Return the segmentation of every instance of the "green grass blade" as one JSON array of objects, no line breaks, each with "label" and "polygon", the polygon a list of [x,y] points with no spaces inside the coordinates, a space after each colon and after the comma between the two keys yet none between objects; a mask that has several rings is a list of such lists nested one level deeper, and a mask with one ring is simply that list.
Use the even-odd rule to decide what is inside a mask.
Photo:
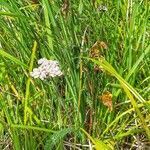
[{"label": "green grass blade", "polygon": [[21,66],[26,69],[29,67],[18,59],[6,52],[2,49],[0,49],[0,55],[3,57],[5,57],[10,60]]},{"label": "green grass blade", "polygon": [[[26,125],[27,121],[27,114],[28,102],[30,91],[30,85],[31,81],[30,77],[28,77],[26,85],[26,89],[24,103],[24,125]],[[33,47],[31,56],[31,60],[29,68],[29,73],[32,71],[34,59],[35,58],[35,54],[37,47],[37,43],[35,40]]]},{"label": "green grass blade", "polygon": [[148,137],[150,140],[150,131],[145,121],[143,116],[137,106],[138,106],[136,101],[134,99],[132,95],[131,96],[131,92],[139,101],[144,102],[146,101],[140,96],[141,95],[137,93],[136,90],[134,90],[132,86],[129,86],[131,85],[127,83],[117,72],[104,58],[103,58],[98,61],[93,59],[89,59],[92,61],[96,64],[103,67],[105,70],[112,74],[112,75],[118,79],[122,86],[125,91],[125,92],[131,101],[131,103],[133,106],[137,114],[141,121],[141,123],[143,126],[144,130],[145,130]]},{"label": "green grass blade", "polygon": [[14,128],[18,129],[16,128],[20,129],[33,130],[35,130],[45,132],[52,133],[56,133],[57,131],[52,130],[45,128],[33,126],[25,125],[20,125],[12,124],[11,127]]}]

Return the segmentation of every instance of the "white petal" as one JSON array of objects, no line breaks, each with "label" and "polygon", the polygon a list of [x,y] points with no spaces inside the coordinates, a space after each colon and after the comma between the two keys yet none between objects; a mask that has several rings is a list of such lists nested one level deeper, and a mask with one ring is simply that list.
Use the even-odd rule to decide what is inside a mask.
[{"label": "white petal", "polygon": [[38,60],[38,64],[44,64],[42,63],[48,60],[46,58],[42,58]]}]

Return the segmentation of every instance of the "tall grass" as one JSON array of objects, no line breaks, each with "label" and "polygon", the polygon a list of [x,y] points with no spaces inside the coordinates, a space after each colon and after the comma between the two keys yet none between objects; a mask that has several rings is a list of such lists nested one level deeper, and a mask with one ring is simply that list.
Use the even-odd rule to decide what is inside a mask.
[{"label": "tall grass", "polygon": [[[27,150],[32,149],[92,149],[92,147],[96,149],[135,149],[141,146],[145,148],[149,146],[150,132],[150,100],[150,89],[149,84],[150,80],[149,57],[150,50],[149,41],[149,24],[148,20],[149,16],[149,2],[140,0],[114,1],[97,1],[79,0],[75,1],[45,0],[38,1],[18,0],[1,0],[0,5],[0,90],[0,136],[1,142],[0,149],[13,149],[18,150],[23,149]],[[58,60],[64,75],[60,77],[52,78],[43,81],[39,79],[32,79],[29,74],[33,68],[37,67],[37,60],[44,57],[48,59]],[[99,49],[102,57],[98,59],[89,59],[89,55],[91,48],[96,41],[104,41],[109,49]],[[104,105],[100,98],[106,90],[112,94],[113,108],[111,112],[108,107]],[[98,72],[94,70],[95,64],[104,69]],[[107,7],[108,11],[100,10],[102,5]]]}]

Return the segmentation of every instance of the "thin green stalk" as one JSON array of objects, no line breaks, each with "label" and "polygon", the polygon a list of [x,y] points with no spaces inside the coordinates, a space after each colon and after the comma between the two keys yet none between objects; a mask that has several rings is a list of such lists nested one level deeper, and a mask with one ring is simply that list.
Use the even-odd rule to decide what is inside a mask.
[{"label": "thin green stalk", "polygon": [[133,66],[130,70],[125,79],[126,79],[127,82],[128,80],[138,67],[138,66],[144,58],[150,51],[150,45],[149,45],[142,54]]},{"label": "thin green stalk", "polygon": [[[47,39],[50,49],[53,50],[53,42],[51,29],[51,25],[49,17],[50,10],[49,9],[49,5],[50,5],[48,1],[46,0],[44,0],[42,1],[43,5],[44,12],[45,22],[47,34]],[[51,19],[53,22],[52,22],[54,25],[54,21]]]},{"label": "thin green stalk", "polygon": [[139,109],[137,104],[129,90],[123,85],[122,86],[123,88],[129,98],[130,99],[133,106],[136,112],[139,117],[139,118],[141,121],[141,123],[144,129],[145,130],[148,137],[150,140],[150,130],[147,124],[146,123],[144,118]]},{"label": "thin green stalk", "polygon": [[[28,102],[30,91],[30,85],[31,81],[30,77],[28,77],[26,85],[26,89],[24,103],[24,125],[26,125],[27,121],[27,112]],[[32,71],[34,59],[35,58],[35,54],[37,47],[37,43],[35,40],[34,43],[32,50],[31,59],[29,67],[29,73]]]},{"label": "thin green stalk", "polygon": [[33,130],[41,131],[46,132],[55,133],[58,131],[55,131],[48,129],[40,127],[31,126],[25,125],[20,125],[12,124],[11,127],[14,128],[22,129]]}]

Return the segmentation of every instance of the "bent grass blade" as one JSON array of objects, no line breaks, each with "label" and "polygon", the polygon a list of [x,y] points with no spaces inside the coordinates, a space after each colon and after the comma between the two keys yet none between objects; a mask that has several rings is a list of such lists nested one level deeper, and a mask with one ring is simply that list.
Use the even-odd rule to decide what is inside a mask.
[{"label": "bent grass blade", "polygon": [[132,103],[133,107],[135,110],[139,118],[144,129],[146,133],[148,138],[150,139],[150,130],[146,124],[146,123],[143,116],[140,111],[138,107],[137,102],[134,100],[133,95],[142,103],[145,102],[145,101],[139,93],[128,83],[120,76],[117,72],[104,58],[97,60],[96,60],[89,58],[85,58],[89,60],[90,60],[96,64],[103,67],[104,69],[110,73],[116,78],[117,78],[120,83],[126,94],[129,98],[131,101],[131,105]]}]

